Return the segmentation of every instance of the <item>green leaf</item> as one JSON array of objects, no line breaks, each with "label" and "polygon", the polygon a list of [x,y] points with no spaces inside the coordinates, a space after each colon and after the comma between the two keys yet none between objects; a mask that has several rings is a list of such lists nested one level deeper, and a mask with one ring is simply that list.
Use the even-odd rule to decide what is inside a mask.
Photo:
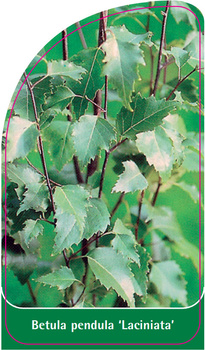
[{"label": "green leaf", "polygon": [[132,111],[132,107],[130,106],[131,98],[132,93],[134,88],[134,82],[138,77],[137,72],[137,68],[138,64],[145,64],[142,52],[139,46],[135,36],[127,30],[125,26],[120,27],[110,27],[108,32],[108,36],[107,41],[103,43],[102,47],[106,54],[103,62],[105,63],[103,71],[104,75],[107,75],[114,88],[116,88],[119,96],[122,100],[124,105],[128,110]]},{"label": "green leaf", "polygon": [[78,158],[82,165],[84,166],[99,153],[101,149],[109,150],[109,147],[112,140],[115,140],[115,132],[114,128],[110,125],[108,121],[104,119],[94,115],[85,115],[80,118],[79,122],[75,122],[73,129],[73,136],[74,144]]},{"label": "green leaf", "polygon": [[39,182],[41,179],[41,175],[36,172],[35,170],[28,166],[24,164],[18,164],[8,163],[6,169],[7,169],[7,173],[6,174],[8,179],[12,182],[16,183],[18,186],[18,188],[14,188],[19,198],[21,199],[25,186],[26,188],[27,183]]},{"label": "green leaf", "polygon": [[[201,64],[202,68],[204,68],[204,49],[203,51],[204,43],[204,35],[198,34],[200,33],[196,31],[191,31],[187,36],[184,49],[189,52],[190,58],[188,61],[188,62],[194,69],[198,64],[199,66],[199,51],[200,53],[199,44],[199,35],[200,35],[201,47]],[[203,69],[200,71],[204,74],[204,69]]]},{"label": "green leaf", "polygon": [[75,277],[71,269],[68,268],[64,266],[60,268],[60,269],[46,275],[39,277],[36,281],[41,283],[50,285],[52,287],[58,287],[58,289],[65,289],[69,287],[76,281],[80,282],[75,278]]},{"label": "green leaf", "polygon": [[10,122],[8,134],[7,147],[7,161],[12,161],[15,159],[19,158],[23,158],[32,150],[36,148],[38,132],[37,128],[35,123],[28,120],[17,117],[13,117]]},{"label": "green leaf", "polygon": [[21,284],[24,285],[27,281],[36,268],[37,260],[36,256],[32,254],[27,255],[20,253],[22,254],[12,254],[8,252],[7,253],[7,257],[6,259],[7,267],[12,270],[14,274],[18,279]]},{"label": "green leaf", "polygon": [[48,145],[48,150],[51,155],[51,159],[58,170],[59,172],[67,162],[72,159],[74,151],[71,133],[72,133],[72,126],[71,122],[67,121],[54,120],[48,127],[44,129],[43,134],[43,140],[47,141]]},{"label": "green leaf", "polygon": [[163,181],[166,181],[170,177],[172,168],[174,163],[174,159],[172,149],[172,144],[170,139],[167,135],[164,129],[160,125],[154,129],[155,130],[138,134],[136,142],[138,148],[141,153],[145,154],[149,165],[154,165],[155,168],[159,173]]},{"label": "green leaf", "polygon": [[84,68],[86,72],[82,77],[81,82],[74,82],[68,79],[66,85],[77,95],[81,96],[83,98],[75,97],[72,103],[74,107],[74,111],[78,120],[81,115],[84,115],[86,110],[88,107],[88,100],[84,97],[87,96],[91,100],[93,100],[98,90],[102,89],[104,83],[104,79],[101,75],[102,71],[102,60],[104,55],[101,49],[96,49],[90,48],[92,49],[87,49],[79,52],[78,54],[71,57],[70,62],[72,62],[76,65],[80,66]]},{"label": "green leaf", "polygon": [[35,181],[37,182],[31,183],[30,182],[26,184],[26,191],[24,194],[24,198],[17,213],[18,216],[22,211],[26,210],[33,209],[37,212],[44,212],[46,211],[49,204],[49,195],[48,188],[46,184],[46,181],[40,182]]},{"label": "green leaf", "polygon": [[118,180],[114,187],[113,186],[112,192],[126,192],[124,193],[133,192],[139,190],[143,190],[148,187],[148,183],[146,179],[141,173],[137,165],[132,161],[125,161],[127,162],[123,162],[124,168],[125,166],[125,171],[120,175]]},{"label": "green leaf", "polygon": [[118,295],[122,297],[127,302],[130,307],[134,307],[134,302],[133,298],[134,290],[133,284],[131,279],[132,275],[123,258],[121,254],[117,254],[112,248],[98,248],[89,253],[88,258],[88,262],[91,269],[95,275],[100,281],[107,289],[112,288],[116,291]]},{"label": "green leaf", "polygon": [[163,262],[153,263],[152,268],[150,275],[150,281],[156,286],[159,293],[166,297],[170,297],[173,301],[177,301],[184,306],[187,306],[187,298],[186,283],[183,277],[183,273],[180,268],[178,264],[174,261],[165,261]]},{"label": "green leaf", "polygon": [[199,200],[199,192],[196,186],[196,185],[193,184],[191,185],[183,181],[179,182],[173,184],[178,187],[187,193],[191,198],[194,202],[195,203],[197,203]]},{"label": "green leaf", "polygon": [[40,224],[38,220],[36,221],[30,219],[25,221],[25,226],[23,230],[22,231],[23,237],[24,235],[24,240],[27,246],[28,248],[30,244],[30,243],[33,238],[37,238],[39,234],[42,234],[44,229],[44,227]]},{"label": "green leaf", "polygon": [[112,241],[112,245],[115,250],[123,255],[125,259],[131,260],[132,262],[136,262],[140,267],[140,261],[138,252],[138,248],[139,248],[137,243],[132,232],[125,227],[120,219],[117,219],[114,226],[113,230],[112,230],[115,235],[115,237]]},{"label": "green leaf", "polygon": [[57,110],[61,110],[61,111],[67,107],[70,102],[71,102],[75,95],[67,86],[58,86],[56,90],[47,98],[44,105],[43,104],[43,109],[45,110],[53,108]]},{"label": "green leaf", "polygon": [[170,53],[173,57],[174,55],[175,62],[179,69],[179,72],[181,69],[185,64],[188,60],[190,56],[189,57],[189,53],[185,50],[178,47],[171,47],[171,49]]},{"label": "green leaf", "polygon": [[188,171],[199,172],[199,161],[200,151],[201,153],[201,171],[203,171],[204,167],[204,157],[202,153],[203,149],[204,139],[204,135],[205,134],[201,133],[201,149],[199,152],[199,134],[197,133],[191,132],[187,134],[187,139],[182,143],[185,147],[185,158],[183,163],[183,167]]},{"label": "green leaf", "polygon": [[60,60],[56,61],[57,60],[51,60],[53,61],[49,61],[47,67],[47,75],[52,76],[52,77],[58,75],[56,76],[68,77],[76,81],[78,81],[82,79],[82,74],[86,74],[86,70],[82,67],[76,65],[72,62],[69,62],[64,60]]},{"label": "green leaf", "polygon": [[59,253],[65,248],[70,248],[73,244],[77,244],[82,240],[85,224],[85,218],[87,214],[86,209],[89,205],[88,198],[89,194],[83,187],[76,185],[69,185],[65,186],[56,188],[54,195],[54,200],[57,207],[55,217],[57,220],[56,228],[55,229],[56,233],[54,249],[54,254]]},{"label": "green leaf", "polygon": [[152,130],[161,123],[162,119],[168,115],[170,111],[175,109],[177,105],[174,101],[156,100],[154,96],[146,98],[142,98],[138,93],[133,99],[131,106],[134,112],[132,112],[127,109],[123,107],[117,117],[117,129],[121,135],[135,139],[136,134],[143,132]]},{"label": "green leaf", "polygon": [[[170,10],[177,24],[181,22],[182,21],[187,24],[192,26],[193,29],[196,29],[196,20],[194,14],[190,11],[190,7],[186,4],[184,2],[178,1],[172,1],[172,5],[170,8]],[[180,6],[182,7],[179,7]]]},{"label": "green leaf", "polygon": [[85,222],[84,235],[83,233],[84,238],[88,239],[95,233],[99,231],[104,233],[106,229],[110,222],[110,215],[108,211],[107,207],[102,199],[96,198],[91,198],[89,201],[90,206],[87,209],[87,216],[85,220]]},{"label": "green leaf", "polygon": [[133,282],[135,294],[143,297],[142,300],[144,302],[146,301],[148,284],[148,276],[149,268],[148,264],[151,258],[149,254],[147,253],[146,249],[140,246],[138,246],[138,251],[140,258],[140,265],[135,263],[130,264],[131,271],[133,274],[132,282]]}]

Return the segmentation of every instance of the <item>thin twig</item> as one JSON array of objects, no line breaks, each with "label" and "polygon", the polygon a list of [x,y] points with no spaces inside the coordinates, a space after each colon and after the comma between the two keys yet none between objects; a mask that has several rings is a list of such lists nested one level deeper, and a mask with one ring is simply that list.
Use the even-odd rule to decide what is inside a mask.
[{"label": "thin twig", "polygon": [[30,294],[34,304],[35,306],[37,303],[36,296],[34,294],[31,284],[29,280],[27,280],[26,283],[28,287],[29,291]]},{"label": "thin twig", "polygon": [[[38,173],[45,178],[45,175],[37,168],[33,165],[27,157],[25,157],[26,160],[31,167]],[[57,186],[62,187],[62,185],[50,179],[50,182]]]},{"label": "thin twig", "polygon": [[159,177],[157,188],[153,197],[151,204],[153,207],[155,206],[156,202],[159,192],[160,188],[162,184],[162,180],[160,176]]},{"label": "thin twig", "polygon": [[78,29],[78,33],[82,44],[83,48],[86,49],[88,48],[86,43],[84,35],[82,31],[81,26],[79,21],[78,20],[75,24],[77,29]]},{"label": "thin twig", "polygon": [[56,223],[46,219],[47,218],[41,217],[40,220],[43,221],[44,221],[54,226],[56,226]]},{"label": "thin twig", "polygon": [[112,151],[116,150],[117,146],[118,147],[126,141],[129,139],[126,138],[120,141],[111,148],[110,147],[109,153],[114,152]]},{"label": "thin twig", "polygon": [[73,158],[74,166],[77,180],[79,184],[85,183],[84,182],[84,180],[81,172],[80,169],[77,156],[74,155]]},{"label": "thin twig", "polygon": [[161,33],[160,46],[158,58],[158,62],[156,76],[153,91],[153,95],[155,96],[158,85],[159,77],[160,77],[161,67],[162,56],[162,52],[164,45],[165,36],[166,26],[167,18],[169,7],[169,5],[170,1],[167,1],[165,12],[163,12],[162,32]]},{"label": "thin twig", "polygon": [[139,203],[138,210],[138,214],[137,221],[135,227],[135,238],[137,242],[138,240],[138,232],[140,220],[141,214],[142,205],[145,191],[143,189],[141,192]]},{"label": "thin twig", "polygon": [[79,301],[83,295],[85,291],[85,287],[86,289],[85,285],[80,295],[76,301],[75,303],[72,303],[72,307],[74,307]]},{"label": "thin twig", "polygon": [[62,36],[63,52],[63,60],[68,60],[68,50],[67,35],[67,31],[65,28],[62,32]]},{"label": "thin twig", "polygon": [[101,198],[102,197],[103,181],[104,183],[105,172],[107,165],[110,152],[109,151],[105,151],[105,157],[102,170],[100,181],[100,185],[99,190],[98,198]]},{"label": "thin twig", "polygon": [[123,200],[124,196],[125,196],[125,192],[122,192],[117,202],[112,210],[110,214],[110,218],[112,218],[118,209]]},{"label": "thin twig", "polygon": [[52,206],[53,213],[55,214],[56,210],[55,211],[55,206],[53,196],[50,180],[48,174],[45,158],[44,152],[42,139],[40,133],[41,130],[40,129],[39,121],[37,109],[34,94],[31,85],[25,72],[24,75],[24,76],[30,93],[33,107],[35,117],[37,128],[39,132],[38,140],[39,150],[40,155],[43,167],[44,172],[46,179],[48,190],[49,190],[50,198]]},{"label": "thin twig", "polygon": [[195,67],[192,71],[188,73],[185,77],[178,81],[178,82],[175,87],[171,92],[167,98],[166,99],[167,102],[171,97],[173,94],[182,83],[192,74],[199,69],[197,68],[199,67]]},{"label": "thin twig", "polygon": [[109,76],[105,75],[105,90],[104,105],[104,119],[108,120],[107,119],[107,113],[108,97],[108,77]]}]

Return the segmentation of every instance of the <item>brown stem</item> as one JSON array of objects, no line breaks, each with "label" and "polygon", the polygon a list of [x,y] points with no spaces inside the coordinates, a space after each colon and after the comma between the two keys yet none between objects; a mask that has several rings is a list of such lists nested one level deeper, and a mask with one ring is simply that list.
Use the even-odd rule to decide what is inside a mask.
[{"label": "brown stem", "polygon": [[155,206],[156,202],[159,192],[160,188],[162,184],[162,180],[160,176],[159,177],[157,188],[153,197],[151,204],[153,207]]},{"label": "brown stem", "polygon": [[31,284],[29,280],[27,280],[26,283],[28,287],[29,291],[30,294],[34,304],[35,306],[37,303],[36,296],[34,294]]},{"label": "brown stem", "polygon": [[[164,84],[166,84],[167,70],[167,64],[164,68],[163,85]],[[164,48],[166,51],[166,36],[165,34],[164,44]],[[165,63],[167,63],[168,59],[166,55],[165,58]]]},{"label": "brown stem", "polygon": [[39,132],[38,141],[39,151],[44,172],[46,179],[48,190],[49,190],[50,198],[52,206],[53,213],[55,214],[56,210],[55,211],[55,206],[53,196],[50,180],[48,174],[45,158],[44,152],[42,139],[40,133],[41,130],[40,129],[39,121],[37,109],[34,94],[32,88],[27,76],[26,77],[26,73],[24,73],[24,74],[26,81],[31,97],[34,112],[37,128]]},{"label": "brown stem", "polygon": [[126,138],[124,139],[121,141],[120,141],[111,148],[110,147],[109,153],[113,152],[114,150],[126,141],[129,139]]},{"label": "brown stem", "polygon": [[83,177],[81,172],[80,169],[77,156],[73,156],[73,159],[75,171],[77,180],[79,184],[85,183],[84,182]]},{"label": "brown stem", "polygon": [[182,83],[192,74],[199,69],[197,68],[199,67],[195,67],[192,71],[188,73],[185,77],[180,80],[179,81],[175,87],[171,92],[167,98],[166,99],[167,102],[171,97],[173,94]]},{"label": "brown stem", "polygon": [[139,202],[138,211],[138,216],[137,221],[135,227],[135,238],[137,242],[138,239],[138,232],[140,220],[142,205],[145,191],[143,190],[142,189]]},{"label": "brown stem", "polygon": [[[33,165],[27,157],[25,157],[26,160],[31,167],[38,173],[42,176],[45,177],[45,175],[37,168]],[[50,182],[57,186],[62,187],[62,185],[50,179]]]},{"label": "brown stem", "polygon": [[85,288],[85,285],[79,297],[78,298],[75,303],[73,301],[72,306],[73,308],[79,301],[83,295],[85,291],[86,286]]},{"label": "brown stem", "polygon": [[125,192],[122,192],[117,202],[112,210],[110,214],[110,218],[112,218],[118,209],[123,200],[124,196],[125,196]]},{"label": "brown stem", "polygon": [[109,151],[105,151],[105,157],[102,170],[100,181],[100,185],[99,190],[98,198],[101,198],[102,197],[103,181],[104,183],[105,172],[107,165],[110,152]]},{"label": "brown stem", "polygon": [[87,49],[87,46],[84,35],[81,28],[80,28],[81,26],[79,21],[75,23],[76,27],[78,30],[79,35],[82,45],[84,49]]},{"label": "brown stem", "polygon": [[105,75],[105,91],[104,106],[104,119],[108,120],[107,119],[107,113],[108,97],[108,77],[109,76]]},{"label": "brown stem", "polygon": [[162,52],[164,45],[165,36],[166,26],[167,18],[169,7],[169,5],[170,1],[167,1],[165,12],[163,12],[162,32],[161,33],[160,46],[158,58],[158,62],[156,76],[154,85],[153,94],[155,96],[158,85],[159,77],[160,77],[161,67],[162,56]]},{"label": "brown stem", "polygon": [[67,35],[67,31],[65,28],[62,32],[62,37],[63,41],[62,39],[63,51],[63,60],[68,60],[68,50]]}]

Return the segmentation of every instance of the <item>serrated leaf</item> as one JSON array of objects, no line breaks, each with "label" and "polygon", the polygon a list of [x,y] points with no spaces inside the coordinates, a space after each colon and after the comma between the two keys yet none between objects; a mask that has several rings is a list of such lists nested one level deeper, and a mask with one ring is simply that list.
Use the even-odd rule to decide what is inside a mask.
[{"label": "serrated leaf", "polygon": [[110,27],[108,32],[108,36],[107,40],[103,43],[102,47],[106,54],[105,58],[103,62],[105,63],[103,71],[104,75],[107,75],[114,88],[116,88],[119,96],[122,100],[124,105],[127,109],[131,111],[132,107],[130,106],[131,98],[131,93],[132,95],[135,80],[138,78],[137,71],[137,65],[141,64],[145,65],[142,52],[138,44],[139,43],[135,44],[136,36],[131,33],[127,30],[125,26],[120,27]]},{"label": "serrated leaf", "polygon": [[204,155],[202,154],[204,141],[204,135],[205,134],[201,133],[201,148],[199,152],[199,135],[200,134],[191,132],[187,134],[187,139],[182,143],[185,147],[184,154],[185,152],[185,158],[183,163],[183,167],[188,171],[199,172],[199,158],[201,154],[201,169],[200,169],[203,173],[204,167]]},{"label": "serrated leaf", "polygon": [[160,207],[158,208],[153,208],[150,218],[152,219],[152,229],[157,229],[163,233],[169,240],[172,247],[176,251],[182,256],[191,259],[198,272],[199,268],[199,258],[198,260],[199,251],[194,245],[184,238],[179,224],[176,218],[176,214],[169,208],[165,207]]},{"label": "serrated leaf", "polygon": [[[180,103],[180,108],[185,110],[186,111],[190,112],[191,111],[195,113],[198,113],[199,111],[199,105],[198,101],[194,102],[191,102],[187,100],[185,100],[182,98],[181,91],[175,91],[175,99],[173,99]],[[203,116],[203,109],[202,111],[201,110]]]},{"label": "serrated leaf", "polygon": [[88,258],[88,262],[91,269],[95,275],[100,281],[107,289],[112,288],[125,300],[126,300],[129,306],[132,307],[134,306],[134,302],[133,298],[134,290],[133,284],[131,279],[132,275],[123,258],[122,255],[118,254],[111,248],[98,248],[89,253]]},{"label": "serrated leaf", "polygon": [[149,269],[148,264],[151,259],[150,255],[147,252],[143,247],[139,246],[138,245],[138,250],[140,258],[140,267],[138,264],[134,263],[130,264],[131,272],[132,272],[134,276],[133,275],[132,281],[134,286],[134,290],[136,295],[142,296],[142,301],[144,302],[146,301],[148,284],[148,275]]},{"label": "serrated leaf", "polygon": [[35,170],[28,166],[24,164],[18,164],[8,163],[6,167],[7,172],[6,173],[8,179],[18,185],[18,188],[14,188],[19,198],[21,198],[25,187],[26,187],[27,183],[39,182],[41,179],[41,175],[36,172]]},{"label": "serrated leaf", "polygon": [[24,240],[28,248],[29,247],[30,243],[33,238],[37,238],[39,234],[42,234],[44,229],[44,227],[40,224],[38,220],[35,221],[30,219],[25,221],[25,226],[22,231],[23,237],[24,235]]},{"label": "serrated leaf", "polygon": [[48,188],[46,184],[46,181],[42,182],[28,183],[26,185],[26,191],[24,194],[24,198],[17,213],[18,216],[22,211],[26,210],[33,209],[37,212],[44,212],[46,211],[49,204],[49,195]]},{"label": "serrated leaf", "polygon": [[[198,64],[199,66],[199,58],[201,58],[201,63],[202,69],[204,66],[204,49],[203,51],[204,43],[204,35],[196,31],[191,31],[187,36],[184,49],[189,52],[190,57],[188,61],[188,62],[194,69]],[[204,74],[204,69],[203,68],[200,72]],[[201,52],[200,50],[199,45],[200,44],[201,44]],[[201,53],[201,56],[199,56],[199,53],[200,51]],[[199,35],[200,37],[200,43],[199,41]]]},{"label": "serrated leaf", "polygon": [[117,117],[117,128],[120,134],[124,136],[130,137],[130,138],[135,140],[136,134],[143,132],[152,130],[161,123],[162,119],[168,115],[170,111],[176,108],[177,102],[171,101],[160,100],[156,100],[154,96],[146,98],[142,98],[138,93],[133,99],[131,105],[133,112],[130,111],[124,107],[121,110]]},{"label": "serrated leaf", "polygon": [[158,236],[154,230],[152,233],[152,257],[153,261],[163,261],[170,260],[171,258],[171,253],[170,248],[166,246],[165,242],[162,238]]},{"label": "serrated leaf", "polygon": [[150,275],[150,281],[155,284],[159,293],[166,297],[170,297],[173,301],[177,301],[184,306],[187,306],[187,298],[186,283],[183,277],[183,273],[180,268],[178,264],[174,261],[165,261],[163,262],[153,263]]},{"label": "serrated leaf", "polygon": [[65,186],[56,188],[54,195],[54,200],[57,207],[55,217],[57,220],[56,228],[55,229],[56,233],[54,249],[54,254],[61,252],[65,248],[70,248],[74,244],[78,244],[82,238],[85,225],[86,209],[89,204],[88,199],[89,194],[83,187],[76,185],[69,185]]},{"label": "serrated leaf", "polygon": [[78,82],[74,82],[68,79],[66,84],[75,94],[80,96],[83,98],[75,97],[72,103],[74,107],[74,111],[78,120],[80,116],[85,115],[85,112],[88,107],[88,100],[84,97],[87,96],[91,100],[93,100],[98,90],[102,89],[104,83],[104,79],[101,75],[102,71],[102,60],[104,56],[103,51],[99,49],[87,49],[79,52],[78,54],[71,57],[70,61],[79,66],[83,67],[85,69],[86,73],[82,75],[82,79]]},{"label": "serrated leaf", "polygon": [[170,54],[174,56],[175,62],[179,69],[181,69],[188,60],[190,56],[189,57],[189,53],[185,50],[178,47],[171,47],[171,49]]},{"label": "serrated leaf", "polygon": [[164,129],[160,125],[154,129],[155,130],[138,134],[136,142],[138,148],[141,153],[145,154],[149,165],[154,165],[155,168],[159,173],[163,181],[166,181],[170,177],[172,168],[174,163],[174,159],[172,149],[172,144],[170,139],[167,135]]},{"label": "serrated leaf", "polygon": [[50,285],[52,287],[58,287],[58,289],[65,289],[69,287],[76,281],[78,281],[75,277],[71,269],[64,266],[60,268],[60,269],[46,275],[39,277],[36,281],[41,283]]},{"label": "serrated leaf", "polygon": [[133,234],[132,234],[131,230],[130,230],[125,227],[120,219],[117,219],[113,229],[112,231],[115,235],[115,238],[113,239],[111,244],[116,251],[121,253],[124,257],[124,258],[132,261],[137,263],[140,267],[140,260],[139,256],[138,251],[139,246],[138,246]]},{"label": "serrated leaf", "polygon": [[12,161],[15,159],[20,158],[24,158],[31,150],[35,149],[37,141],[38,131],[35,123],[31,122],[30,121],[16,116],[11,119],[8,132],[7,147],[7,161]]},{"label": "serrated leaf", "polygon": [[47,75],[52,76],[54,76],[58,75],[64,77],[68,77],[76,81],[82,79],[82,74],[84,74],[87,72],[86,71],[83,67],[75,65],[73,62],[69,62],[64,60],[60,60],[56,61],[57,60],[51,60],[53,61],[49,61],[47,67]]},{"label": "serrated leaf", "polygon": [[[179,1],[172,1],[172,5],[170,8],[170,10],[177,24],[182,21],[192,26],[193,29],[196,29],[196,20],[194,15],[191,10],[189,12],[190,8],[188,5],[183,2]],[[185,6],[185,4],[186,5],[186,9]]]},{"label": "serrated leaf", "polygon": [[103,232],[105,231],[110,222],[110,215],[108,211],[107,207],[102,199],[96,198],[91,198],[89,201],[89,205],[90,205],[87,209],[87,215],[85,221],[84,235],[83,233],[84,238],[89,239],[93,234],[99,232],[97,231]]},{"label": "serrated leaf", "polygon": [[141,173],[137,165],[132,161],[125,161],[127,162],[123,162],[124,168],[125,166],[125,171],[120,175],[118,180],[114,187],[113,186],[112,192],[126,192],[124,193],[133,192],[139,190],[143,190],[148,187],[148,183],[146,179]]},{"label": "serrated leaf", "polygon": [[51,108],[55,108],[57,110],[61,110],[61,111],[67,107],[70,102],[71,102],[75,95],[67,86],[58,86],[54,92],[47,98],[44,105],[43,104],[43,109],[46,110]]},{"label": "serrated leaf", "polygon": [[72,131],[72,126],[71,122],[67,121],[53,120],[49,126],[49,127],[45,128],[43,132],[43,140],[47,141],[48,143],[48,150],[51,155],[51,158],[54,164],[58,171],[60,171],[66,163],[68,163],[72,158],[74,153],[72,137],[71,135]]},{"label": "serrated leaf", "polygon": [[110,125],[108,121],[104,119],[94,115],[85,115],[80,118],[79,122],[75,122],[73,129],[73,138],[74,144],[79,161],[80,161],[84,167],[91,159],[94,159],[101,149],[109,150],[110,142],[115,139],[115,133],[114,128]]}]

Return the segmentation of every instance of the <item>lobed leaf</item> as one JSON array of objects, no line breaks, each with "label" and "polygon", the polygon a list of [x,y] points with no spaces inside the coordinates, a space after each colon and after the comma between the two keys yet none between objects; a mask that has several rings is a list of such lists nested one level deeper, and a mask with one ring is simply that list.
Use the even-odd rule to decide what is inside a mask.
[{"label": "lobed leaf", "polygon": [[69,287],[76,281],[80,282],[75,278],[75,277],[71,269],[64,266],[63,265],[60,269],[46,275],[39,277],[36,281],[41,283],[50,285],[52,287],[58,287],[58,289],[65,289]]},{"label": "lobed leaf", "polygon": [[72,134],[77,156],[79,160],[83,166],[87,165],[90,160],[95,158],[96,155],[99,154],[100,150],[104,149],[108,151],[112,140],[115,140],[115,132],[114,128],[110,125],[108,121],[104,119],[94,115],[85,115],[80,118],[79,122],[76,122],[74,125]]},{"label": "lobed leaf", "polygon": [[126,192],[124,193],[133,192],[139,190],[143,190],[148,187],[148,183],[146,179],[141,173],[137,165],[132,161],[125,161],[127,162],[123,162],[124,168],[125,166],[125,171],[120,175],[118,180],[114,187],[113,186],[112,192]]},{"label": "lobed leaf", "polygon": [[132,112],[127,109],[123,107],[117,117],[117,129],[122,136],[128,137],[135,140],[136,134],[143,132],[152,130],[161,123],[162,119],[168,115],[170,111],[175,109],[177,105],[177,102],[171,101],[160,100],[156,100],[154,96],[146,98],[142,98],[140,94],[133,97],[133,101],[131,105],[133,111]]},{"label": "lobed leaf", "polygon": [[150,275],[150,280],[156,287],[159,293],[166,297],[170,297],[173,301],[177,301],[184,306],[187,306],[187,298],[186,283],[183,277],[183,273],[180,268],[178,264],[174,261],[166,261],[155,263],[153,263]]},{"label": "lobed leaf", "polygon": [[133,300],[134,289],[132,281],[132,276],[131,272],[127,266],[125,261],[122,255],[118,254],[111,248],[104,247],[106,248],[98,248],[89,253],[88,258],[88,262],[91,269],[95,275],[100,281],[107,289],[112,288],[126,301],[130,307],[134,307],[134,298]]}]

